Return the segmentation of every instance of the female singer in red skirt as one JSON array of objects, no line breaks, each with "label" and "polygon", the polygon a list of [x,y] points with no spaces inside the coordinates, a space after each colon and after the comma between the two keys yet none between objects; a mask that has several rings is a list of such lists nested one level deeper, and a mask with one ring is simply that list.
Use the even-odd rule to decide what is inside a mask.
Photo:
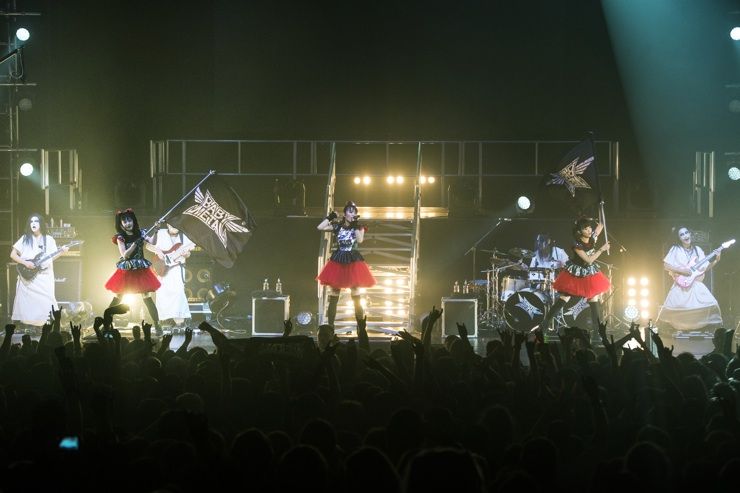
[{"label": "female singer in red skirt", "polygon": [[116,270],[106,283],[105,287],[116,294],[109,306],[113,306],[121,303],[123,295],[129,293],[141,293],[146,307],[154,323],[157,333],[161,332],[157,308],[151,297],[151,293],[160,287],[160,282],[151,269],[151,262],[144,258],[143,244],[145,241],[154,244],[156,240],[157,225],[152,229],[154,233],[148,236],[145,230],[140,229],[137,219],[132,209],[117,212],[115,219],[115,225],[117,234],[112,237],[112,242],[117,245],[121,256],[116,265]]},{"label": "female singer in red skirt", "polygon": [[329,286],[330,290],[328,298],[327,319],[329,325],[334,325],[340,292],[341,288],[350,288],[355,310],[355,316],[359,319],[365,317],[358,288],[375,286],[376,282],[358,249],[358,244],[363,242],[366,227],[358,223],[359,216],[357,206],[349,200],[343,210],[343,217],[339,218],[334,210],[317,226],[318,230],[331,232],[336,235],[338,247],[333,253],[317,278],[321,284]]},{"label": "female singer in red skirt", "polygon": [[594,246],[604,226],[588,218],[580,218],[575,223],[573,231],[574,241],[572,248],[573,254],[566,264],[565,268],[559,273],[553,285],[554,290],[558,293],[559,297],[548,312],[541,325],[546,330],[550,329],[549,324],[552,319],[572,296],[582,297],[588,300],[591,312],[592,330],[598,331],[599,323],[601,319],[600,306],[600,295],[610,289],[610,281],[601,271],[596,261],[602,253],[610,248],[607,241],[598,249]]}]

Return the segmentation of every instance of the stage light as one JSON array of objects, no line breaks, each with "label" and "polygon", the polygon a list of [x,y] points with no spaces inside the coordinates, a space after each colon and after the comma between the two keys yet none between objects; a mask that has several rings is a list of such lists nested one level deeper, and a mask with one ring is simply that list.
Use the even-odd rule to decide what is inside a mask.
[{"label": "stage light", "polygon": [[732,40],[739,41],[740,39],[740,27],[733,27],[730,31],[730,36]]},{"label": "stage light", "polygon": [[371,183],[371,179],[370,176],[364,176],[362,181],[364,185],[369,185]]},{"label": "stage light", "polygon": [[393,280],[391,279],[386,279],[385,281],[384,279],[384,284],[389,286],[393,284]]},{"label": "stage light", "polygon": [[624,310],[624,318],[629,321],[631,321],[637,318],[639,314],[639,311],[636,306],[630,305],[628,305]]},{"label": "stage light", "polygon": [[17,105],[18,109],[25,112],[26,111],[30,111],[33,107],[33,103],[31,99],[27,97],[23,97],[19,99],[18,98]]},{"label": "stage light", "polygon": [[534,203],[529,197],[525,196],[520,196],[516,202],[516,209],[519,214],[527,214],[531,213],[534,209]]},{"label": "stage light", "polygon": [[628,296],[633,297],[635,297],[637,294],[637,290],[634,288],[629,288],[627,292]]},{"label": "stage light", "polygon": [[403,184],[404,182],[404,177],[402,176],[397,176],[395,180],[397,184]]},{"label": "stage light", "polygon": [[390,288],[384,288],[384,294],[392,294],[393,290]]},{"label": "stage light", "polygon": [[650,313],[648,310],[645,310],[641,311],[641,318],[644,319],[648,319],[650,315]]},{"label": "stage light", "polygon": [[389,176],[386,178],[386,182],[391,185],[395,183],[395,177],[391,176]]},{"label": "stage light", "polygon": [[647,299],[642,299],[640,302],[640,307],[643,308],[648,308],[649,306],[649,300]]},{"label": "stage light", "polygon": [[627,303],[629,307],[630,306],[636,306],[637,304],[637,303],[636,299],[629,299]]},{"label": "stage light", "polygon": [[17,29],[15,34],[16,34],[17,39],[21,41],[27,41],[30,37],[30,32],[25,28],[22,27]]},{"label": "stage light", "polygon": [[647,286],[649,283],[649,281],[647,277],[644,276],[640,278],[640,285],[643,286]]},{"label": "stage light", "polygon": [[642,288],[640,291],[640,295],[643,297],[647,297],[649,294],[649,289],[645,288]]},{"label": "stage light", "polygon": [[396,280],[396,285],[399,286],[404,286],[405,284],[405,280],[402,278],[400,278]]},{"label": "stage light", "polygon": [[20,166],[19,170],[22,176],[29,176],[33,173],[34,169],[34,167],[31,163],[27,162],[25,162]]},{"label": "stage light", "polygon": [[422,174],[419,178],[419,183],[422,184],[426,184],[427,182],[427,177],[423,175]]},{"label": "stage light", "polygon": [[353,179],[354,184],[358,185],[361,184],[362,180],[361,177],[357,176]]},{"label": "stage light", "polygon": [[740,180],[740,170],[737,166],[733,166],[728,169],[728,176],[730,180],[735,181]]},{"label": "stage light", "polygon": [[630,277],[629,279],[628,277],[627,283],[629,286],[633,286],[636,285],[637,281],[636,278],[632,277]]},{"label": "stage light", "polygon": [[367,292],[367,288],[360,288],[359,290],[359,294],[365,294]]},{"label": "stage light", "polygon": [[436,180],[435,177],[431,176],[429,178],[428,176],[427,182],[430,184],[434,184]]}]

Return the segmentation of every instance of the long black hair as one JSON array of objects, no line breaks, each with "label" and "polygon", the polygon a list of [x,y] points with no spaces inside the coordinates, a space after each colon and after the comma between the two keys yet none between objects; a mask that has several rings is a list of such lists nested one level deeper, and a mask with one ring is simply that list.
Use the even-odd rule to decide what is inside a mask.
[{"label": "long black hair", "polygon": [[694,253],[698,254],[696,248],[697,248],[693,240],[694,233],[690,228],[680,225],[682,226],[674,226],[671,230],[673,237],[673,245],[680,248],[684,248],[683,244],[681,241],[679,234],[682,229],[686,229],[691,235],[691,249]]},{"label": "long black hair", "polygon": [[33,239],[34,235],[30,227],[30,223],[33,217],[38,217],[40,226],[39,230],[42,237],[45,241],[46,230],[45,217],[41,214],[33,212],[29,215],[27,219],[24,231],[23,241],[24,245],[29,246],[33,246]]},{"label": "long black hair", "polygon": [[[135,214],[133,210],[129,208],[121,211],[118,211],[115,217],[115,227],[118,234],[124,236],[132,236],[137,239],[141,236],[141,232],[138,221]],[[123,229],[122,222],[123,218],[131,218],[133,221],[133,227],[132,231],[130,235]]]},{"label": "long black hair", "polygon": [[551,258],[553,250],[553,242],[549,235],[541,233],[537,235],[534,247],[535,253],[540,259],[544,259]]}]

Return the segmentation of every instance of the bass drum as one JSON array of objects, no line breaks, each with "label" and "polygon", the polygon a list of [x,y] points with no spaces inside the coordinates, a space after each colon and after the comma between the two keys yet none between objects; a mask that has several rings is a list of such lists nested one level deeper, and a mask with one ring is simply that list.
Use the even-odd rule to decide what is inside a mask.
[{"label": "bass drum", "polygon": [[501,284],[500,297],[501,301],[507,301],[509,297],[510,297],[518,291],[522,290],[528,287],[528,283],[526,279],[513,276],[506,276],[501,280]]},{"label": "bass drum", "polygon": [[559,327],[577,327],[589,331],[593,330],[590,314],[590,308],[586,298],[578,297],[573,296],[564,306],[561,313],[556,315],[556,325]]},{"label": "bass drum", "polygon": [[545,293],[541,291],[532,289],[524,289],[516,292],[507,299],[504,305],[504,317],[508,326],[514,331],[523,332],[528,332],[543,321],[545,312],[550,303],[549,296]]}]

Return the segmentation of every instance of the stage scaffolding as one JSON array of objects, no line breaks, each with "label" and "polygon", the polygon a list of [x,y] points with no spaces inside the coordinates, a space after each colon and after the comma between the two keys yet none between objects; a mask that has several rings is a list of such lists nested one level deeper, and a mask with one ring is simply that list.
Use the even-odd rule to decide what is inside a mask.
[{"label": "stage scaffolding", "polygon": [[[388,333],[413,328],[418,316],[415,305],[421,218],[445,217],[461,204],[466,213],[477,213],[483,210],[503,210],[513,204],[515,196],[522,189],[534,190],[544,172],[555,164],[578,141],[350,141],[328,140],[174,140],[150,141],[151,204],[154,210],[163,210],[188,190],[211,168],[229,181],[253,211],[323,218],[330,209],[341,210],[347,199],[358,201],[363,222],[371,225],[361,249],[379,282],[377,287],[365,291],[370,331]],[[609,210],[617,211],[619,207],[619,142],[596,141],[602,186]],[[300,183],[301,197],[291,208],[281,210],[276,197],[285,183]],[[342,295],[335,324],[339,332],[356,324],[347,293]],[[332,251],[330,234],[321,237],[317,258],[317,273]],[[402,176],[405,182],[404,193],[379,189],[389,175]],[[326,291],[317,286],[317,309],[319,321],[323,322]],[[375,192],[355,182],[365,177],[372,181]],[[422,184],[422,178],[435,177],[435,184]]]}]

